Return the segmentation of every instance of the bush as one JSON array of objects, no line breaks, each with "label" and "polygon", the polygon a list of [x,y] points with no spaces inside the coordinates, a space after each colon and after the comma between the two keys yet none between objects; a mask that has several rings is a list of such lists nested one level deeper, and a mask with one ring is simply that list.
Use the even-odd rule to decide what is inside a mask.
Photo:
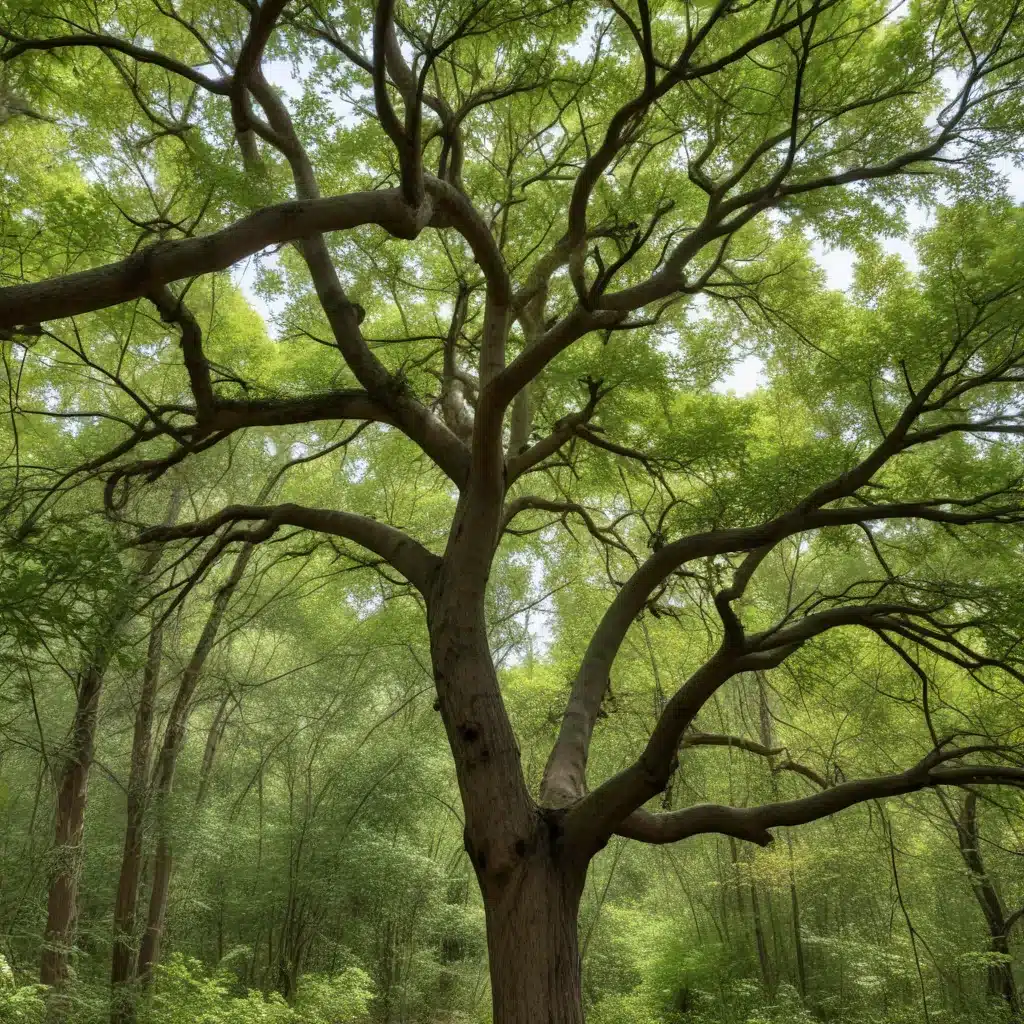
[{"label": "bush", "polygon": [[4,956],[0,953],[0,1024],[35,1024],[44,1020],[45,1006],[43,996],[46,986],[36,985],[18,985],[11,967]]},{"label": "bush", "polygon": [[302,978],[296,1002],[297,1018],[306,1024],[356,1024],[369,1018],[369,1004],[373,997],[372,980],[363,970],[355,966],[346,968],[340,975],[332,977],[309,975]]},{"label": "bush", "polygon": [[199,961],[175,954],[166,965],[160,968],[156,992],[148,1012],[141,1015],[142,1024],[356,1024],[368,1020],[368,1006],[373,997],[372,983],[368,975],[357,967],[350,967],[335,977],[311,976],[303,977],[295,1007],[290,1007],[277,992],[266,997],[258,991],[250,991],[243,996],[232,995],[231,989],[236,983],[234,976],[225,970],[209,975]]}]

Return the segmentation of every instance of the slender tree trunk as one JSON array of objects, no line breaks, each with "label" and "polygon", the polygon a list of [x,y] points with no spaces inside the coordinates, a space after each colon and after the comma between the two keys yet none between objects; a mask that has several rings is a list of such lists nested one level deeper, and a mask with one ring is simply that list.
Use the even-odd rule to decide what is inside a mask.
[{"label": "slender tree trunk", "polygon": [[802,935],[799,899],[793,860],[792,838],[787,833],[787,841],[789,856],[789,875],[792,918],[798,983],[801,996],[806,1000],[807,992],[807,977],[805,957]]},{"label": "slender tree trunk", "polygon": [[749,887],[752,915],[752,920],[759,965],[764,988],[769,995],[774,994],[774,986],[772,968],[765,937],[763,922],[756,882],[751,878],[748,883]]},{"label": "slender tree trunk", "polygon": [[223,697],[213,720],[208,730],[201,770],[200,779],[195,801],[197,809],[203,805],[208,790],[217,749],[222,739],[231,714],[229,706],[233,696],[227,692]]},{"label": "slender tree trunk", "polygon": [[94,753],[95,729],[101,690],[109,656],[109,644],[101,643],[94,652],[89,664],[79,678],[72,729],[58,786],[55,814],[55,841],[40,972],[40,983],[62,989],[68,980],[78,910],[78,884],[83,854],[82,848],[88,790],[88,779]]},{"label": "slender tree trunk", "polygon": [[111,969],[111,1024],[130,1024],[135,1018],[135,998],[131,990],[135,969],[135,928],[143,858],[143,831],[150,765],[154,708],[162,654],[162,627],[156,619],[151,630],[142,686],[135,718],[130,770],[127,791],[125,839],[114,912],[114,933]]},{"label": "slender tree trunk", "polygon": [[153,790],[157,816],[157,841],[153,863],[153,874],[146,928],[140,947],[138,969],[139,982],[145,987],[151,982],[153,968],[158,961],[165,923],[173,861],[169,807],[177,761],[184,739],[193,696],[209,654],[213,647],[229,602],[243,576],[255,546],[247,543],[240,550],[227,580],[215,598],[203,630],[187,666],[184,671],[168,717],[157,765]]},{"label": "slender tree trunk", "polygon": [[1012,1016],[1016,1016],[1022,1009],[1010,959],[1009,934],[1017,915],[1008,915],[998,889],[985,864],[981,854],[977,816],[977,797],[970,791],[965,798],[959,821],[954,817],[961,855],[969,871],[974,892],[985,919],[989,935],[989,951],[1007,959],[991,965],[986,973],[989,998],[1004,1001]]},{"label": "slender tree trunk", "polygon": [[[51,875],[39,980],[59,993],[65,986],[69,976],[78,910],[78,882],[81,869],[89,774],[94,755],[95,731],[104,676],[117,641],[133,614],[133,603],[139,587],[159,561],[161,550],[155,548],[145,555],[134,583],[118,596],[107,620],[107,627],[78,678],[75,713],[57,787],[55,818],[54,866]],[[173,523],[180,506],[181,494],[176,488],[172,493],[166,523]],[[58,1018],[61,1012],[60,1001],[51,1001],[49,1014]]]}]

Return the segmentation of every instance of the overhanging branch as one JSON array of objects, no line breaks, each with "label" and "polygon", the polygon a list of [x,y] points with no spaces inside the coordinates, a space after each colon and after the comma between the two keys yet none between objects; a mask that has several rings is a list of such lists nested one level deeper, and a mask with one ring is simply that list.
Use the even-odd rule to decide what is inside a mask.
[{"label": "overhanging branch", "polygon": [[[767,846],[773,839],[770,830],[777,827],[799,825],[822,819],[859,803],[908,794],[929,788],[981,784],[1024,786],[1024,768],[1008,765],[968,765],[945,767],[936,766],[935,758],[928,758],[902,773],[844,782],[807,797],[748,808],[740,808],[716,804],[697,805],[672,813],[653,813],[642,810],[634,812],[615,830],[617,834],[654,844],[671,843],[699,834],[717,833]],[[959,755],[951,751],[940,760],[948,760]]]},{"label": "overhanging branch", "polygon": [[138,538],[138,544],[165,543],[172,540],[213,536],[224,526],[241,523],[255,523],[251,529],[239,534],[236,539],[252,542],[266,540],[283,526],[293,526],[348,539],[375,553],[395,568],[423,593],[428,590],[440,559],[401,530],[365,516],[325,509],[311,508],[288,503],[274,506],[232,505],[205,519],[173,526],[159,526],[145,530]]}]

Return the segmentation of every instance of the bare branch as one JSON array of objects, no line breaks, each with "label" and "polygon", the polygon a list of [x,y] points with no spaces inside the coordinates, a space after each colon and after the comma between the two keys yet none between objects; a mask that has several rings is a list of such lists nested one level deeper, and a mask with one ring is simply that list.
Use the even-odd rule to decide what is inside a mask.
[{"label": "bare branch", "polygon": [[[1024,786],[1024,768],[1006,765],[972,765],[937,767],[935,759],[930,757],[902,773],[845,782],[804,798],[747,808],[713,804],[696,805],[673,813],[634,812],[615,831],[621,835],[655,844],[675,842],[699,834],[718,833],[767,846],[773,839],[770,829],[782,826],[794,826],[816,821],[863,802],[903,795],[934,787],[982,784]],[[943,756],[942,761],[958,756],[954,751]]]},{"label": "bare branch", "polygon": [[378,555],[400,572],[423,594],[429,589],[440,560],[415,540],[397,528],[368,517],[339,511],[305,507],[289,503],[273,506],[232,505],[203,520],[172,526],[153,527],[140,534],[137,544],[165,543],[177,539],[210,537],[226,525],[248,522],[259,524],[249,530],[239,532],[233,539],[255,542],[266,540],[283,526],[294,526],[351,540]]}]

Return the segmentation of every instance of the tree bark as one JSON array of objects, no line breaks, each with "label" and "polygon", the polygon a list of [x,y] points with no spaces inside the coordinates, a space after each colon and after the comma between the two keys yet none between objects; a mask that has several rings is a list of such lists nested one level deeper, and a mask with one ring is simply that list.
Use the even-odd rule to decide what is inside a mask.
[{"label": "tree bark", "polygon": [[[161,552],[156,546],[144,556],[134,583],[117,596],[105,629],[78,678],[74,718],[57,788],[55,819],[54,867],[51,874],[39,981],[58,992],[64,988],[69,977],[78,911],[78,881],[81,868],[89,773],[93,761],[96,723],[104,677],[119,636],[133,616],[133,605],[138,589],[157,565]],[[166,523],[174,523],[180,507],[181,495],[176,487],[171,494]],[[51,999],[50,1016],[59,1016],[61,1007]]]},{"label": "tree bark", "polygon": [[215,756],[231,715],[230,703],[233,698],[230,693],[225,693],[219,705],[214,718],[208,730],[195,803],[197,810],[204,804],[210,782]]},{"label": "tree bark", "polygon": [[774,996],[774,984],[771,963],[766,942],[758,892],[756,883],[752,878],[748,880],[752,914],[752,920],[759,965],[764,989],[770,996]]},{"label": "tree bark", "polygon": [[83,853],[82,847],[88,791],[88,779],[94,752],[96,722],[104,675],[110,655],[109,643],[104,641],[97,646],[78,683],[74,719],[58,787],[55,814],[54,862],[48,895],[47,916],[40,970],[40,982],[59,990],[64,987],[69,977],[78,906],[78,885]]},{"label": "tree bark", "polygon": [[452,750],[465,813],[465,845],[478,879],[485,907],[494,1024],[583,1024],[576,917],[589,860],[594,852],[571,848],[563,829],[565,811],[540,809],[531,798],[521,771],[519,749],[505,709],[489,649],[483,609],[486,574],[481,577],[475,565],[456,556],[446,561],[428,601],[428,620],[438,702]]},{"label": "tree bark", "polygon": [[787,833],[787,841],[789,857],[789,882],[796,965],[799,990],[802,997],[806,1000],[807,994],[807,976],[805,956],[803,941],[799,898],[793,860],[792,838]]},{"label": "tree bark", "polygon": [[572,866],[560,864],[557,839],[552,849],[552,832],[557,833],[557,822],[539,817],[534,847],[501,885],[489,877],[480,879],[485,895],[485,914],[492,994],[494,1024],[583,1024],[577,925],[577,916],[584,872]]},{"label": "tree bark", "polygon": [[[985,919],[989,937],[989,952],[1009,959],[1010,953],[1009,936],[1020,915],[1008,915],[994,880],[988,871],[981,854],[977,816],[977,796],[970,791],[965,798],[959,821],[954,817],[961,856],[970,874],[972,888]],[[1004,1001],[1012,1016],[1016,1016],[1021,1008],[1011,960],[990,964],[987,974],[987,988],[990,999]]]},{"label": "tree bark", "polygon": [[162,626],[156,618],[152,627],[138,706],[136,710],[126,804],[126,823],[123,853],[114,912],[114,932],[111,968],[111,1024],[131,1024],[135,1019],[135,998],[131,989],[135,971],[135,930],[143,857],[143,831],[151,753],[154,707],[162,654]]}]

